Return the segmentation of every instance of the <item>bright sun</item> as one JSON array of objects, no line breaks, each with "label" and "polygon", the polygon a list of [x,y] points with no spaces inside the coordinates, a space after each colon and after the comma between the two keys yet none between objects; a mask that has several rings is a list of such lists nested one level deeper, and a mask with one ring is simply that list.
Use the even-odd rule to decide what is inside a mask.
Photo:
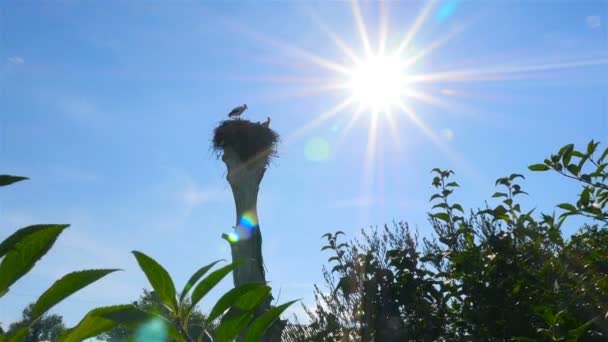
[{"label": "bright sun", "polygon": [[392,107],[399,103],[406,89],[407,83],[406,75],[404,73],[404,68],[397,57],[382,55],[373,55],[360,62],[353,68],[349,85],[355,99],[361,106],[374,112],[387,111]]}]

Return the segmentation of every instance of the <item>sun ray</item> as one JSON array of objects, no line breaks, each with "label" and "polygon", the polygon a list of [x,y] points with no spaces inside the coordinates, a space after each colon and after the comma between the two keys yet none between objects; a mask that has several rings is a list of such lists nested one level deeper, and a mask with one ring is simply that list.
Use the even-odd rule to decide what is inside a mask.
[{"label": "sun ray", "polygon": [[446,35],[434,41],[421,51],[417,53],[412,57],[406,59],[403,64],[403,67],[406,68],[414,64],[434,50],[440,47],[465,30],[465,26],[463,25],[451,31]]},{"label": "sun ray", "polygon": [[328,110],[322,113],[307,124],[299,128],[287,136],[285,140],[286,144],[299,137],[311,129],[320,125],[336,115],[341,111],[351,105],[355,99],[353,95],[335,106]]},{"label": "sun ray", "polygon": [[412,25],[412,26],[408,31],[396,51],[396,54],[399,55],[408,47],[410,43],[413,38],[418,32],[424,23],[434,7],[437,0],[431,0],[426,3]]},{"label": "sun ray", "polygon": [[439,98],[425,92],[419,91],[415,89],[409,89],[403,94],[407,97],[413,98],[421,101],[435,106],[444,109],[448,109],[452,108],[453,104],[445,102]]},{"label": "sun ray", "polygon": [[361,117],[365,109],[363,106],[359,106],[357,110],[351,116],[348,122],[344,127],[340,133],[340,134],[336,142],[336,150],[340,149],[344,142],[350,131],[359,120]]},{"label": "sun ray", "polygon": [[378,45],[379,43],[378,52],[381,56],[385,53],[387,37],[388,32],[389,20],[388,10],[389,4],[387,1],[381,0],[379,6],[380,4],[380,11],[379,30]]},{"label": "sun ray", "polygon": [[393,142],[393,146],[395,147],[397,151],[400,151],[401,143],[400,137],[399,133],[397,129],[397,123],[394,117],[394,115],[390,108],[387,108],[385,114],[386,119],[389,127],[389,133]]},{"label": "sun ray", "polygon": [[361,39],[363,43],[366,56],[372,56],[372,51],[364,21],[358,1],[359,0],[352,0],[352,9],[356,24]]},{"label": "sun ray", "polygon": [[363,163],[363,172],[361,182],[361,191],[360,191],[363,196],[367,196],[371,195],[371,189],[374,183],[375,171],[374,173],[376,147],[377,131],[379,112],[373,112],[370,116],[370,123],[368,131],[368,137],[365,155]]},{"label": "sun ray", "polygon": [[225,22],[226,26],[240,33],[250,37],[259,42],[264,43],[279,49],[287,53],[301,58],[323,68],[343,74],[347,74],[351,71],[347,67],[335,62],[319,56],[299,47],[274,39],[253,29],[253,28],[244,26],[242,23],[238,23],[225,17]]},{"label": "sun ray", "polygon": [[442,143],[437,135],[420,119],[415,110],[404,103],[400,101],[397,105],[402,111],[410,120],[412,122],[431,140],[434,144],[442,150],[445,150]]},{"label": "sun ray", "polygon": [[328,84],[330,79],[326,78],[309,76],[299,76],[277,75],[250,76],[246,75],[238,75],[240,76],[228,77],[226,79],[237,81],[247,81],[258,82],[273,83],[286,84],[284,83],[293,84]]},{"label": "sun ray", "polygon": [[313,87],[300,88],[296,90],[274,91],[270,95],[266,96],[262,96],[257,99],[258,101],[267,102],[275,102],[281,100],[293,99],[306,97],[313,96],[321,94],[325,94],[330,91],[338,91],[343,90],[348,88],[348,84],[327,84],[323,85],[320,85]]},{"label": "sun ray", "polygon": [[334,43],[352,62],[356,64],[361,62],[361,60],[356,54],[352,48],[338,35],[327,25],[321,20],[321,19],[315,12],[309,11],[310,17],[313,21]]},{"label": "sun ray", "polygon": [[430,73],[414,75],[410,75],[408,79],[413,83],[446,82],[466,82],[479,81],[502,80],[510,74],[517,74],[530,72],[545,71],[563,69],[603,65],[608,65],[608,59],[594,59],[596,60],[578,61],[521,66],[517,66],[498,68],[489,68],[478,70],[469,69],[467,70],[456,70],[434,73]]}]

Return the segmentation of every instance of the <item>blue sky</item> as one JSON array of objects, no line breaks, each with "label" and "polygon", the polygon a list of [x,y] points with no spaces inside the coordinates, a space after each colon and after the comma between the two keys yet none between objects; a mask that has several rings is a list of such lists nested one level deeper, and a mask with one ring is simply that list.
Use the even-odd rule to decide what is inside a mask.
[{"label": "blue sky", "polygon": [[[225,180],[225,167],[210,150],[211,131],[233,106],[248,103],[247,118],[260,121],[271,115],[273,128],[282,135],[279,158],[274,161],[262,182],[258,209],[269,281],[282,302],[295,298],[311,303],[313,283],[322,283],[321,266],[329,256],[320,252],[323,233],[340,229],[355,237],[360,228],[406,219],[424,237],[430,233],[426,219],[432,167],[454,168],[462,188],[455,197],[467,208],[478,208],[491,196],[495,179],[515,171],[527,175],[524,186],[531,195],[521,201],[546,212],[577,194],[577,186],[554,175],[532,174],[525,169],[567,143],[585,144],[591,137],[608,144],[608,2],[546,1],[506,2],[438,0],[406,50],[416,54],[441,40],[445,41],[411,66],[412,73],[423,75],[464,71],[468,72],[411,87],[432,97],[433,103],[411,98],[405,100],[428,129],[426,133],[403,114],[393,114],[393,125],[401,143],[393,142],[387,116],[379,116],[373,164],[365,160],[371,116],[365,113],[346,131],[355,109],[349,106],[304,132],[300,129],[349,96],[346,90],[320,90],[340,75],[315,63],[312,55],[347,66],[350,60],[328,35],[329,29],[361,57],[365,49],[349,2],[193,2],[80,2],[76,1],[4,2],[0,5],[0,141],[2,173],[30,176],[31,180],[1,190],[0,240],[22,226],[38,223],[71,223],[52,251],[1,300],[0,321],[5,324],[19,318],[21,309],[67,271],[90,268],[123,268],[124,272],[112,274],[56,307],[71,326],[92,307],[130,302],[148,285],[129,251],[136,249],[155,257],[174,277],[179,288],[200,265],[230,256],[227,244],[220,237],[235,222],[232,196]],[[389,3],[386,49],[398,46],[425,5],[420,2]],[[378,45],[381,10],[377,3],[363,3],[360,7],[372,48]]]}]

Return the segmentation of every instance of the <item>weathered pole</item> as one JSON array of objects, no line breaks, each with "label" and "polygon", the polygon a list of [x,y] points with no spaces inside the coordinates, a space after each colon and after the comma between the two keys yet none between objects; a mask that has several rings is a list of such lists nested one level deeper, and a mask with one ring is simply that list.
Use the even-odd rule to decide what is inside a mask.
[{"label": "weathered pole", "polygon": [[[233,232],[221,236],[230,243],[232,259],[241,263],[233,272],[233,281],[235,287],[248,283],[257,283],[266,284],[266,278],[262,252],[262,237],[259,224],[257,205],[257,201],[260,185],[271,158],[276,154],[276,145],[278,141],[278,134],[266,125],[240,119],[223,121],[214,131],[213,144],[215,150],[222,153],[222,160],[227,168],[227,180],[230,184],[234,199],[236,212],[236,221]],[[280,321],[267,331],[264,341],[279,341],[282,330],[282,325]],[[270,309],[272,298],[270,294],[262,304],[256,314],[262,314]]]}]

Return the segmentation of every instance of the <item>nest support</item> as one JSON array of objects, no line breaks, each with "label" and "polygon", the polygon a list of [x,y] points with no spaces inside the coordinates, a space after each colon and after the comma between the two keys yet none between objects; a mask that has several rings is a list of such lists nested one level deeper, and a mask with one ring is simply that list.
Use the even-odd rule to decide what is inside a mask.
[{"label": "nest support", "polygon": [[225,151],[228,146],[237,154],[240,161],[246,163],[253,162],[257,160],[267,165],[273,157],[277,157],[276,146],[279,140],[279,135],[273,130],[263,124],[241,119],[230,119],[221,122],[214,130],[212,145],[213,148],[218,154]]}]

